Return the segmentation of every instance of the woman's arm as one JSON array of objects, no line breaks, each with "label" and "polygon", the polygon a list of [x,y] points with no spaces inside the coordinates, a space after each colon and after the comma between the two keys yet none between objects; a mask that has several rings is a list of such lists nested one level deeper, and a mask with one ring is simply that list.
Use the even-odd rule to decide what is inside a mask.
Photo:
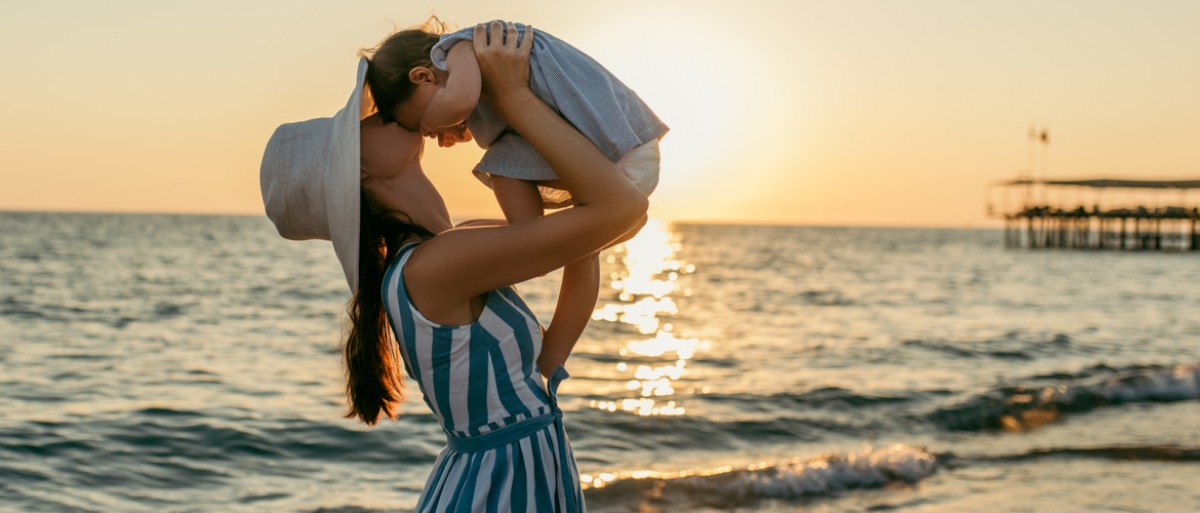
[{"label": "woman's arm", "polygon": [[[510,25],[508,38],[494,38],[489,45],[481,24],[474,37],[475,52],[484,81],[482,93],[503,117],[546,158],[574,199],[576,206],[513,226],[446,231],[417,248],[406,267],[405,278],[422,311],[447,311],[482,293],[539,276],[589,255],[626,233],[639,222],[646,212],[647,200],[591,142],[532,93],[528,85],[530,44],[516,46],[516,29]],[[532,42],[532,29],[527,27],[524,41]],[[492,31],[501,31],[500,23],[493,22]]]},{"label": "woman's arm", "polygon": [[422,118],[420,129],[422,136],[454,128],[463,123],[478,103],[481,87],[481,77],[472,42],[468,41],[460,41],[452,46],[446,57],[447,76],[446,84],[435,93]]},{"label": "woman's arm", "polygon": [[503,219],[494,219],[486,218],[484,219],[473,219],[464,221],[457,224],[454,228],[483,227],[503,226],[509,223]]}]

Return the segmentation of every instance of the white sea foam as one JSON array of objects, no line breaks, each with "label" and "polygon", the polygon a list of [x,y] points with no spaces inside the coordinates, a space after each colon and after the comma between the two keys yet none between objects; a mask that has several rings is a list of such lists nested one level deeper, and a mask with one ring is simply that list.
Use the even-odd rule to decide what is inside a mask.
[{"label": "white sea foam", "polygon": [[748,503],[760,499],[801,499],[834,495],[848,490],[879,488],[894,482],[915,483],[933,474],[937,468],[937,457],[922,448],[900,444],[868,449],[855,453],[833,453],[810,458],[760,464],[742,468],[721,468],[672,474],[645,472],[634,472],[621,475],[605,474],[584,477],[585,483],[590,485],[589,495],[605,502],[610,498],[620,497],[627,500],[636,495],[716,506],[730,506]]},{"label": "white sea foam", "polygon": [[1173,367],[1160,369],[1152,372],[1140,373],[1111,379],[1098,386],[1100,392],[1114,402],[1129,402],[1200,399],[1200,364],[1181,364]]},{"label": "white sea foam", "polygon": [[893,481],[916,482],[932,474],[936,468],[936,458],[924,449],[900,444],[868,449],[852,454],[836,453],[799,461],[792,461],[737,470],[717,474],[682,477],[680,485],[713,490],[730,497],[761,498],[793,498],[830,494],[849,489],[880,487]]},{"label": "white sea foam", "polygon": [[1133,367],[1126,369],[1115,369],[1099,366],[1055,383],[1036,385],[1023,384],[994,390],[956,406],[933,413],[934,420],[945,427],[958,430],[1003,429],[1013,431],[1028,430],[1056,420],[1063,414],[1084,412],[1112,405],[1146,402],[1173,402],[1200,398],[1200,364],[1191,363],[1172,366]]}]

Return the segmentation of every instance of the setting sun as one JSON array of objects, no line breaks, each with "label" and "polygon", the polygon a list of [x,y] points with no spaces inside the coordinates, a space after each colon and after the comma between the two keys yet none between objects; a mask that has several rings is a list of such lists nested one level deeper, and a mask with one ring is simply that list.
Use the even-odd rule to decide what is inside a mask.
[{"label": "setting sun", "polygon": [[[331,115],[345,101],[356,50],[371,46],[394,29],[422,22],[432,13],[456,27],[496,18],[525,21],[582,49],[631,86],[671,128],[662,141],[661,179],[651,199],[651,214],[662,219],[783,224],[996,225],[986,217],[983,192],[991,181],[1010,178],[1026,165],[1024,135],[1031,122],[1050,126],[1055,135],[1049,173],[1058,176],[1117,175],[1160,179],[1187,178],[1200,164],[1191,138],[1200,128],[1200,101],[1189,86],[1200,81],[1200,68],[1177,65],[1198,60],[1194,7],[1166,3],[1151,9],[1081,3],[978,5],[935,2],[922,9],[889,3],[674,2],[552,5],[522,1],[497,4],[469,0],[437,6],[367,1],[350,10],[329,4],[306,7],[267,3],[207,8],[128,4],[110,10],[82,2],[65,11],[37,3],[9,11],[4,32],[8,80],[0,88],[6,118],[0,132],[10,148],[0,155],[0,208],[27,210],[155,211],[261,213],[256,174],[265,141],[278,123]],[[427,148],[422,161],[456,218],[500,215],[494,197],[469,172],[483,153],[470,142],[451,149]],[[86,75],[86,95],[76,84]]]}]

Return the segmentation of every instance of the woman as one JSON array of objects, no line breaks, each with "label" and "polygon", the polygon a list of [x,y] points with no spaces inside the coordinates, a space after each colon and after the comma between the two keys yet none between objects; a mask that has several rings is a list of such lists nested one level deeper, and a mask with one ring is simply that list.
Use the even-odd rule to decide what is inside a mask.
[{"label": "woman", "polygon": [[[443,200],[418,166],[422,138],[368,116],[360,122],[364,109],[359,96],[365,68],[361,61],[355,92],[338,116],[280,126],[268,144],[262,168],[263,203],[282,236],[295,239],[326,238],[332,240],[354,295],[349,307],[352,324],[345,346],[350,414],[372,425],[381,413],[392,418],[402,397],[400,365],[418,385],[449,438],[417,504],[417,511],[584,511],[577,471],[555,399],[557,383],[567,376],[563,365],[581,328],[551,324],[544,331],[511,286],[565,266],[558,308],[570,308],[586,280],[578,274],[591,266],[568,266],[640,228],[648,201],[587,139],[532,94],[528,86],[530,46],[518,47],[515,26],[491,23],[492,41],[476,26],[475,49],[487,87],[481,94],[545,157],[575,199],[575,207],[517,225],[452,229]],[[355,157],[359,160],[359,191],[346,184]],[[361,155],[352,140],[361,126]],[[533,41],[529,27],[523,40]]]}]

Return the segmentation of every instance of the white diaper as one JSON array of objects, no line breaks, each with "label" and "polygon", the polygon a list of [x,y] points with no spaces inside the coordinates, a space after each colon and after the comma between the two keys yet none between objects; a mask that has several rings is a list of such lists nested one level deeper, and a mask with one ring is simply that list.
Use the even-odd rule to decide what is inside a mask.
[{"label": "white diaper", "polygon": [[[617,163],[618,167],[634,184],[642,193],[648,196],[654,191],[659,181],[660,167],[660,158],[659,143],[656,139],[632,149]],[[565,190],[544,186],[539,186],[545,208],[561,208],[572,204],[570,193]],[[481,177],[485,184],[490,185],[490,180]]]},{"label": "white diaper", "polygon": [[660,155],[658,139],[649,142],[634,148],[619,161],[618,166],[643,194],[649,196],[655,189],[659,181],[660,167]]}]

